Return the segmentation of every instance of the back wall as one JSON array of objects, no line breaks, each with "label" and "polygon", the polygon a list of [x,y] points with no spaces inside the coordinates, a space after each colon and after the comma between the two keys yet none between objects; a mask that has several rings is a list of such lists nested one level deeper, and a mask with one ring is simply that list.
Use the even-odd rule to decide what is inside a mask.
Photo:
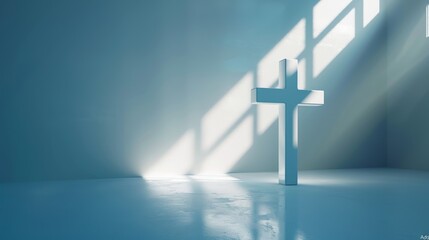
[{"label": "back wall", "polygon": [[376,0],[291,1],[233,0],[208,1],[192,0],[177,1],[167,0],[74,0],[60,0],[22,1],[4,0],[0,2],[0,175],[0,181],[16,181],[140,176],[144,175],[273,171],[277,170],[277,106],[251,106],[250,89],[254,87],[276,87],[279,59],[295,58],[300,60],[299,86],[325,91],[325,106],[301,108],[299,114],[299,168],[304,169],[378,167],[386,165],[386,104],[385,99],[386,73],[384,3]]}]

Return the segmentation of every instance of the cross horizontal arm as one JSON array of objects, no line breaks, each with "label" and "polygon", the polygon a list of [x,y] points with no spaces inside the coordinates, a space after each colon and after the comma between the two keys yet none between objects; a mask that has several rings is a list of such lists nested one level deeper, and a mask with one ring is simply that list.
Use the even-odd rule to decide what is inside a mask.
[{"label": "cross horizontal arm", "polygon": [[285,91],[284,89],[276,88],[254,88],[253,90],[252,88],[251,100],[253,104],[256,103],[285,103]]}]

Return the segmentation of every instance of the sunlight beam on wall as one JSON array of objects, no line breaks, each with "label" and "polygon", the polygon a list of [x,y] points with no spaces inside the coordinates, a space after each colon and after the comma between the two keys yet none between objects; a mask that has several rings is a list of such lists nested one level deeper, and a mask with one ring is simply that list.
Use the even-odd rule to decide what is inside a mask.
[{"label": "sunlight beam on wall", "polygon": [[[279,72],[278,62],[284,58],[299,59],[298,87],[304,90],[306,86],[306,81],[316,79],[324,70],[349,44],[356,37],[356,15],[352,0],[321,0],[313,7],[313,20],[300,19],[289,31],[258,63],[255,72],[249,71],[202,117],[200,136],[195,136],[194,129],[190,129],[146,174],[187,174],[197,161],[196,173],[211,174],[227,173],[244,155],[250,148],[254,141],[253,128],[255,123],[256,134],[260,135],[266,132],[278,118],[278,105],[262,104],[256,106],[255,116],[252,116],[249,90],[254,87],[264,87],[271,88],[276,86]],[[363,6],[363,26],[367,26],[380,12],[380,0],[362,0]],[[426,10],[426,21],[428,18],[429,5]],[[427,23],[426,34],[429,35],[429,27]],[[298,137],[294,135],[294,142],[298,141]],[[201,143],[195,143],[196,139],[200,139]],[[198,159],[193,155],[198,152]],[[195,145],[202,148],[194,149]],[[176,163],[180,159],[180,164]],[[174,165],[174,170],[170,168]]]},{"label": "sunlight beam on wall", "polygon": [[202,144],[203,150],[207,150],[213,146],[221,137],[225,135],[229,128],[245,114],[251,106],[251,99],[250,90],[253,86],[253,73],[247,73],[242,78],[222,99],[218,101],[214,107],[207,112],[202,120]]},{"label": "sunlight beam on wall", "polygon": [[426,37],[429,37],[429,3],[426,7]]},{"label": "sunlight beam on wall", "polygon": [[313,65],[313,73],[315,78],[330,64],[355,37],[355,10],[353,9],[327,34],[315,47],[313,51],[314,62]]},{"label": "sunlight beam on wall", "polygon": [[[248,116],[221,142],[219,146],[212,151],[202,163],[202,166],[199,173],[203,174],[224,173],[228,172],[241,157],[249,150],[253,143],[253,120],[252,116]],[[251,92],[248,90],[249,94]]]},{"label": "sunlight beam on wall", "polygon": [[188,130],[168,151],[145,172],[143,173],[143,177],[145,178],[149,177],[167,175],[165,176],[176,175],[182,175],[187,173],[193,164],[195,151],[194,147],[195,145],[195,134],[193,130]]},{"label": "sunlight beam on wall", "polygon": [[298,77],[297,82],[299,90],[300,89],[305,89],[306,87],[306,80],[307,80],[306,76],[306,72],[307,62],[305,58],[301,58],[303,59],[297,59],[299,60],[298,65]]},{"label": "sunlight beam on wall", "polygon": [[[321,0],[314,6],[313,11],[313,37],[316,38],[320,33],[324,31],[327,26],[352,2],[352,0],[340,0],[342,1],[334,0]],[[372,1],[379,1],[377,0],[369,0]]]},{"label": "sunlight beam on wall", "polygon": [[278,118],[279,106],[274,104],[259,104],[254,107],[256,107],[257,115],[257,133],[260,135],[264,133],[277,119]]},{"label": "sunlight beam on wall", "polygon": [[270,88],[277,81],[278,75],[278,64],[280,60],[287,58],[292,59],[296,59],[301,52],[305,49],[305,19],[301,19],[288,33],[288,34],[279,41],[264,57],[259,63],[257,69],[257,87],[265,87]]},{"label": "sunlight beam on wall", "polygon": [[380,8],[380,0],[363,0],[363,27],[365,27],[379,14]]},{"label": "sunlight beam on wall", "polygon": [[[266,54],[263,59],[259,62],[257,70],[257,87],[264,87],[271,88],[276,82],[278,78],[279,70],[278,62],[283,59],[287,58],[291,59],[295,59],[305,50],[305,31],[306,23],[305,19],[301,19],[288,33],[286,36],[281,39],[279,43]],[[278,105],[260,104],[256,105],[257,115],[257,133],[262,134],[275,122],[278,117]],[[305,72],[305,60],[299,64],[300,69],[299,82],[299,86],[305,86],[305,75],[301,74]]]}]

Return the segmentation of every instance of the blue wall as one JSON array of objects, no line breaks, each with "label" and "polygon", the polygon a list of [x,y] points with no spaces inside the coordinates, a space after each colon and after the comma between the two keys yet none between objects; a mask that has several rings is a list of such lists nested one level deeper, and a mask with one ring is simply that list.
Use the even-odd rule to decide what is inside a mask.
[{"label": "blue wall", "polygon": [[[318,2],[238,0],[205,1],[131,0],[22,1],[2,0],[0,4],[0,154],[0,181],[94,178],[139,176],[147,170],[185,134],[191,129],[193,134],[192,163],[186,173],[197,173],[210,150],[201,150],[201,122],[209,111],[247,74],[251,74],[253,87],[258,85],[258,64],[300,20],[306,19],[306,50],[311,53],[319,40],[311,38],[314,6]],[[369,25],[362,27],[362,0],[354,0],[326,30],[328,34],[349,11],[355,12],[354,38],[316,78],[312,74],[314,56],[303,55],[298,58],[307,60],[306,85],[309,89],[325,90],[325,107],[300,109],[300,169],[369,167],[386,166],[386,146],[385,91],[386,79],[385,28],[382,9]],[[277,123],[272,124],[263,134],[255,134],[257,108],[250,107],[219,141],[221,145],[249,115],[253,125],[252,144],[229,168],[227,172],[272,171],[277,168]],[[221,156],[227,156],[230,152],[227,148],[219,150]],[[327,38],[327,47],[336,45]],[[182,159],[177,159],[176,165],[180,167]]]},{"label": "blue wall", "polygon": [[425,0],[417,0],[412,2],[400,1],[392,1],[388,13],[388,84],[389,88],[388,103],[388,167],[407,168],[429,170],[429,112],[428,108],[429,94],[429,39],[426,35],[426,6],[429,5],[429,1]]}]

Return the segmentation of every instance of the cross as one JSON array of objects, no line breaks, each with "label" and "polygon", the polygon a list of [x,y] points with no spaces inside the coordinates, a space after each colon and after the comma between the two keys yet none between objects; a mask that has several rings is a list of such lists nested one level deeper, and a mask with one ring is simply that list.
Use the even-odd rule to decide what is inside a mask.
[{"label": "cross", "polygon": [[279,81],[278,88],[256,88],[252,89],[252,103],[263,103],[280,104],[279,113],[279,166],[279,183],[285,185],[297,185],[298,167],[298,106],[318,106],[324,104],[324,92],[316,90],[306,90],[298,88],[298,78],[297,74],[298,60],[284,59],[280,61]]}]

